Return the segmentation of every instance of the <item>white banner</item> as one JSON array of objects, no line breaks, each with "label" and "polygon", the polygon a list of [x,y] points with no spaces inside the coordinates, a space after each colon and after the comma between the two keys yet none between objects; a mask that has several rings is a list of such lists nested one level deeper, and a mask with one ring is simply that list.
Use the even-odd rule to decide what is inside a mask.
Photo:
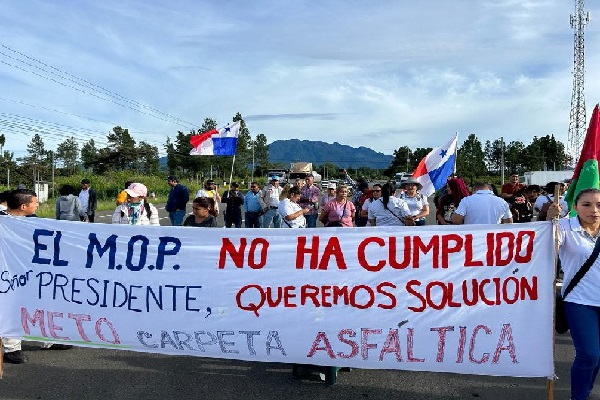
[{"label": "white banner", "polygon": [[47,219],[0,217],[0,336],[147,352],[259,361],[528,377],[553,376],[553,237],[550,222],[508,225],[293,229],[231,229],[129,226],[80,223]]}]

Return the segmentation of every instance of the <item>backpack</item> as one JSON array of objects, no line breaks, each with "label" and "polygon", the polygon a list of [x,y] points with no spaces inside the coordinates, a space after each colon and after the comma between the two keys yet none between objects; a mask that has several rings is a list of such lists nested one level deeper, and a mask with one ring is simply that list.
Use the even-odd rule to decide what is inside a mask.
[{"label": "backpack", "polygon": [[549,208],[552,204],[553,202],[549,197],[548,195],[544,196],[548,199],[548,202],[544,203],[541,209],[538,214],[537,220],[540,221],[546,221],[547,219],[547,213]]}]

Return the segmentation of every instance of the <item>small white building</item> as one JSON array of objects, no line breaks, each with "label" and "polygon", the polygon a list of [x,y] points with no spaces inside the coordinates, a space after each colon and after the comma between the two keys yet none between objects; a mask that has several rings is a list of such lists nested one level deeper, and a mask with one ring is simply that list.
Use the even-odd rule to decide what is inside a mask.
[{"label": "small white building", "polygon": [[49,197],[48,190],[48,183],[44,181],[36,181],[34,184],[33,190],[36,192],[38,200],[39,203],[43,203],[47,202]]}]

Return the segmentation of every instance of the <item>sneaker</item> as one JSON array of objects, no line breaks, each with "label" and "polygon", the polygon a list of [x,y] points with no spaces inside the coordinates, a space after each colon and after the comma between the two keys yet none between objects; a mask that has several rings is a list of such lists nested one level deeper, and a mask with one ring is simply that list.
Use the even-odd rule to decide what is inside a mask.
[{"label": "sneaker", "polygon": [[53,350],[67,350],[72,348],[73,347],[72,345],[58,344],[53,344],[53,345],[48,348],[48,349]]},{"label": "sneaker", "polygon": [[4,353],[3,360],[8,363],[17,364],[19,364],[24,363],[28,361],[27,357],[21,350],[17,350],[12,352]]}]

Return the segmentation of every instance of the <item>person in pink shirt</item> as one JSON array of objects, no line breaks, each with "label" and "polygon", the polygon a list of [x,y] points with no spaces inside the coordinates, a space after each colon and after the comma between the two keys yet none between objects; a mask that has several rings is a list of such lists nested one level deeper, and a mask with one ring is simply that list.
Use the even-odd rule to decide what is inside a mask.
[{"label": "person in pink shirt", "polygon": [[354,203],[348,200],[348,185],[339,185],[336,190],[336,197],[323,207],[319,220],[327,227],[353,227],[353,222],[356,210]]}]

